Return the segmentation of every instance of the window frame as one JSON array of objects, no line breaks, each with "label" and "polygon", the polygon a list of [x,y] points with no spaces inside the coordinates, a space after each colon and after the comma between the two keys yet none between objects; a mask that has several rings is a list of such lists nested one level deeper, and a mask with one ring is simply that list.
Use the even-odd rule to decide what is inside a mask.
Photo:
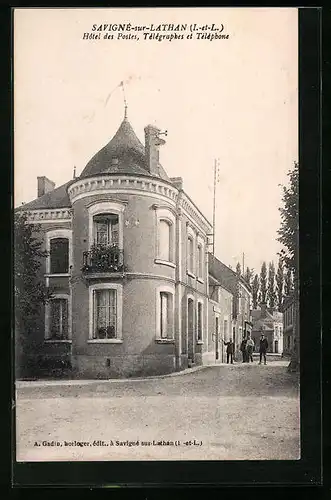
[{"label": "window frame", "polygon": [[[186,244],[186,265],[187,275],[195,279],[196,277],[196,235],[194,229],[187,222]],[[192,260],[190,257],[190,245],[189,241],[192,241]]]},{"label": "window frame", "polygon": [[[71,295],[68,293],[54,293],[49,301],[45,305],[45,330],[44,341],[48,343],[71,343],[72,339],[72,310]],[[51,302],[58,299],[63,299],[67,301],[68,315],[68,334],[66,339],[55,339],[50,337],[51,315]]]},{"label": "window frame", "polygon": [[[122,321],[123,299],[123,285],[114,283],[97,283],[90,286],[89,289],[89,332],[88,343],[123,343]],[[116,290],[116,337],[114,338],[97,339],[93,338],[94,327],[95,325],[95,300],[94,302],[95,293],[94,292],[100,290]]]},{"label": "window frame", "polygon": [[[204,302],[201,298],[196,301],[197,312],[196,310],[196,336],[197,344],[201,344],[200,345],[204,343]],[[199,338],[199,306],[201,306],[201,338]]]},{"label": "window frame", "polygon": [[[70,276],[70,271],[72,267],[73,260],[72,251],[73,253],[72,238],[72,229],[61,229],[51,230],[46,232],[46,249],[47,253],[46,262],[46,277],[65,277]],[[51,240],[60,238],[68,239],[68,272],[64,273],[51,273],[51,252],[50,254],[51,246]]]},{"label": "window frame", "polygon": [[204,256],[205,254],[204,247],[204,243],[201,237],[198,237],[197,240],[197,278],[200,283],[204,283],[204,277],[205,271],[204,273],[205,264],[205,260]]},{"label": "window frame", "polygon": [[[175,252],[176,242],[175,236],[176,220],[175,216],[171,210],[167,208],[160,208],[156,206],[152,206],[155,210],[156,217],[155,238],[155,256],[154,263],[164,265],[174,268],[176,267],[176,256]],[[160,231],[160,222],[162,221],[167,222],[169,226],[169,254],[170,260],[166,260],[161,257],[163,257],[160,253],[159,243],[160,239],[159,237]]]},{"label": "window frame", "polygon": [[[160,286],[156,288],[156,310],[155,319],[156,323],[155,338],[156,342],[161,343],[175,343],[175,291],[174,287],[168,286]],[[170,309],[171,332],[171,336],[163,337],[161,335],[161,294],[166,294],[171,297],[170,304],[168,302],[168,309]]]},{"label": "window frame", "polygon": [[114,214],[118,216],[118,248],[123,250],[123,242],[124,220],[124,211],[126,206],[127,205],[121,202],[109,201],[99,201],[101,202],[96,202],[88,206],[89,230],[89,250],[94,244],[95,229],[94,222],[94,217],[98,215]]}]

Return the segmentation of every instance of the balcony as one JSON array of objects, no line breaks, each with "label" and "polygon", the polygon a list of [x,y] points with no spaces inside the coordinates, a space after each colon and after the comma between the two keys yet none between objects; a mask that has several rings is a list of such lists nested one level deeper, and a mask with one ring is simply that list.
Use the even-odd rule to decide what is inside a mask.
[{"label": "balcony", "polygon": [[114,273],[124,273],[124,267],[123,250],[113,245],[104,246],[100,245],[94,245],[90,251],[85,251],[83,254],[83,263],[82,270],[84,274],[107,273],[105,274]]}]

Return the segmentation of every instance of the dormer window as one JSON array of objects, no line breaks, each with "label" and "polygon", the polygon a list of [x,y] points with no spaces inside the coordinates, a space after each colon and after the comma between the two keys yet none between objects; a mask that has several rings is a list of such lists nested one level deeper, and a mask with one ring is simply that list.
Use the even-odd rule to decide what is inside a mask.
[{"label": "dormer window", "polygon": [[119,219],[118,214],[113,214],[102,214],[93,216],[94,230],[94,243],[97,245],[107,246],[110,245],[114,245],[118,246],[119,242]]}]

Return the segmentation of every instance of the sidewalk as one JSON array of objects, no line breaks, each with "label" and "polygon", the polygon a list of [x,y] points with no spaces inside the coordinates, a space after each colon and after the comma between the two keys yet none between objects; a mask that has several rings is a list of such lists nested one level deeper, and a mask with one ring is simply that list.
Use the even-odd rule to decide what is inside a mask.
[{"label": "sidewalk", "polygon": [[[71,379],[67,380],[63,379],[51,380],[46,379],[42,380],[28,381],[19,380],[15,382],[16,389],[20,389],[30,387],[66,386],[82,386],[95,384],[112,383],[119,384],[123,383],[134,382],[153,381],[151,380],[163,379],[171,377],[177,377],[189,374],[212,367],[219,366],[227,366],[227,363],[214,363],[212,364],[195,366],[178,372],[174,372],[169,374],[152,376],[135,378],[107,379]],[[254,362],[250,364],[241,362],[237,362],[232,365],[230,363],[227,367],[231,368],[243,366],[255,366],[259,363]],[[269,361],[274,366],[286,366],[289,362],[286,360]]]}]

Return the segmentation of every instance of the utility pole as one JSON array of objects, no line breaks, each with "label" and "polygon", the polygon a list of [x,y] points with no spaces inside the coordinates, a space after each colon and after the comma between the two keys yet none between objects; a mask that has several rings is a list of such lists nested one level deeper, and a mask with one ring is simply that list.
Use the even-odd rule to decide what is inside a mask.
[{"label": "utility pole", "polygon": [[212,244],[213,249],[212,253],[214,257],[215,251],[215,232],[216,212],[216,184],[218,181],[217,177],[218,169],[218,161],[216,158],[214,161],[214,184],[213,203],[213,246]]}]

